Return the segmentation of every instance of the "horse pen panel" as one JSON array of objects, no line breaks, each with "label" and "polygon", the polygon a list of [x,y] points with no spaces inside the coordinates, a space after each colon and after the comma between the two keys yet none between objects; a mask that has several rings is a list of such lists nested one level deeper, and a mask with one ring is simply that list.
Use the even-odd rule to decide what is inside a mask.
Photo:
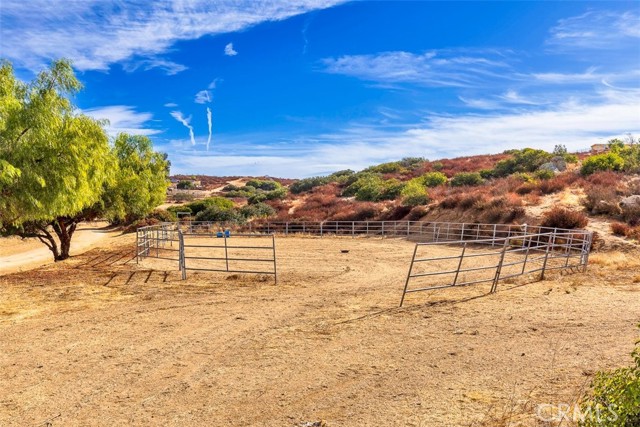
[{"label": "horse pen panel", "polygon": [[205,234],[183,234],[183,267],[186,276],[186,270],[236,273],[276,275],[275,240],[272,235],[230,235],[229,237]]}]

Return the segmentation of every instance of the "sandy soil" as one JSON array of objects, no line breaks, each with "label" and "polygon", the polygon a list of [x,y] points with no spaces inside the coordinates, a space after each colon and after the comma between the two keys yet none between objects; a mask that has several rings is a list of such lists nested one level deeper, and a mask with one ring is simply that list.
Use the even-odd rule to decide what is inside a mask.
[{"label": "sandy soil", "polygon": [[402,309],[397,308],[413,244],[399,239],[277,238],[279,284],[274,286],[270,277],[190,273],[187,281],[182,282],[173,262],[153,265],[160,270],[149,270],[149,263],[134,264],[132,235],[109,240],[106,248],[93,250],[62,263],[31,271],[0,277],[0,368],[1,372],[0,425],[99,426],[129,425],[196,426],[309,426],[324,420],[327,426],[411,426],[540,425],[535,417],[536,404],[572,403],[596,370],[631,364],[629,354],[638,335],[640,277],[637,272],[640,254],[594,254],[587,274],[550,276],[543,282],[502,284],[496,294],[486,294],[490,285],[411,294]]},{"label": "sandy soil", "polygon": [[[53,256],[51,252],[45,245],[35,238],[23,239],[16,237],[9,237],[5,238],[0,238],[0,275],[21,271],[29,270],[41,266],[48,264],[53,263]],[[115,237],[121,233],[119,231],[107,229],[107,223],[103,222],[96,222],[94,223],[84,223],[79,225],[73,237],[71,245],[71,255],[78,255],[100,244],[102,240]]]}]

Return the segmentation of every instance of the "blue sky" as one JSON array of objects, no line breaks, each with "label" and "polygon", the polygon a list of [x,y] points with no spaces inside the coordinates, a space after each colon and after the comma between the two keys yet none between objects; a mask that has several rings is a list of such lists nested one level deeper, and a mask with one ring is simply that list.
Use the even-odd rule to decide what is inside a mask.
[{"label": "blue sky", "polygon": [[11,61],[20,77],[28,80],[54,58],[69,57],[86,89],[75,100],[83,113],[110,120],[109,133],[124,131],[148,135],[158,149],[169,153],[173,173],[299,177],[323,174],[346,168],[357,169],[408,156],[422,156],[430,159],[499,152],[509,148],[531,147],[549,149],[560,143],[574,150],[630,133],[640,137],[640,3],[636,1],[604,2],[450,2],[408,1],[344,2],[336,0],[274,1],[88,1],[2,0],[0,7],[0,56]]}]

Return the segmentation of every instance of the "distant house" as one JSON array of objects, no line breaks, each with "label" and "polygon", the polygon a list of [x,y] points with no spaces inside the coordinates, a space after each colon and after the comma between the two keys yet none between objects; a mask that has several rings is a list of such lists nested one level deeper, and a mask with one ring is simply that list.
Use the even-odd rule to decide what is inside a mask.
[{"label": "distant house", "polygon": [[601,153],[605,152],[609,150],[609,145],[605,143],[597,143],[599,144],[595,144],[591,145],[591,152],[596,153]]}]

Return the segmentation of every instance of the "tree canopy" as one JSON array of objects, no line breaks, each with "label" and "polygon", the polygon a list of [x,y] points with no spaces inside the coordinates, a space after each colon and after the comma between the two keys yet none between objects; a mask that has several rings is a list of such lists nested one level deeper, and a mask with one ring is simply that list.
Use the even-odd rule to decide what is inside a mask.
[{"label": "tree canopy", "polygon": [[79,221],[100,215],[115,219],[145,214],[163,201],[169,162],[163,154],[153,152],[149,138],[120,135],[111,147],[102,122],[79,113],[71,101],[71,97],[80,90],[81,86],[68,61],[59,59],[30,82],[23,82],[16,77],[10,63],[2,62],[0,66],[0,233],[39,238],[51,251],[57,261],[69,257],[71,239]]}]

